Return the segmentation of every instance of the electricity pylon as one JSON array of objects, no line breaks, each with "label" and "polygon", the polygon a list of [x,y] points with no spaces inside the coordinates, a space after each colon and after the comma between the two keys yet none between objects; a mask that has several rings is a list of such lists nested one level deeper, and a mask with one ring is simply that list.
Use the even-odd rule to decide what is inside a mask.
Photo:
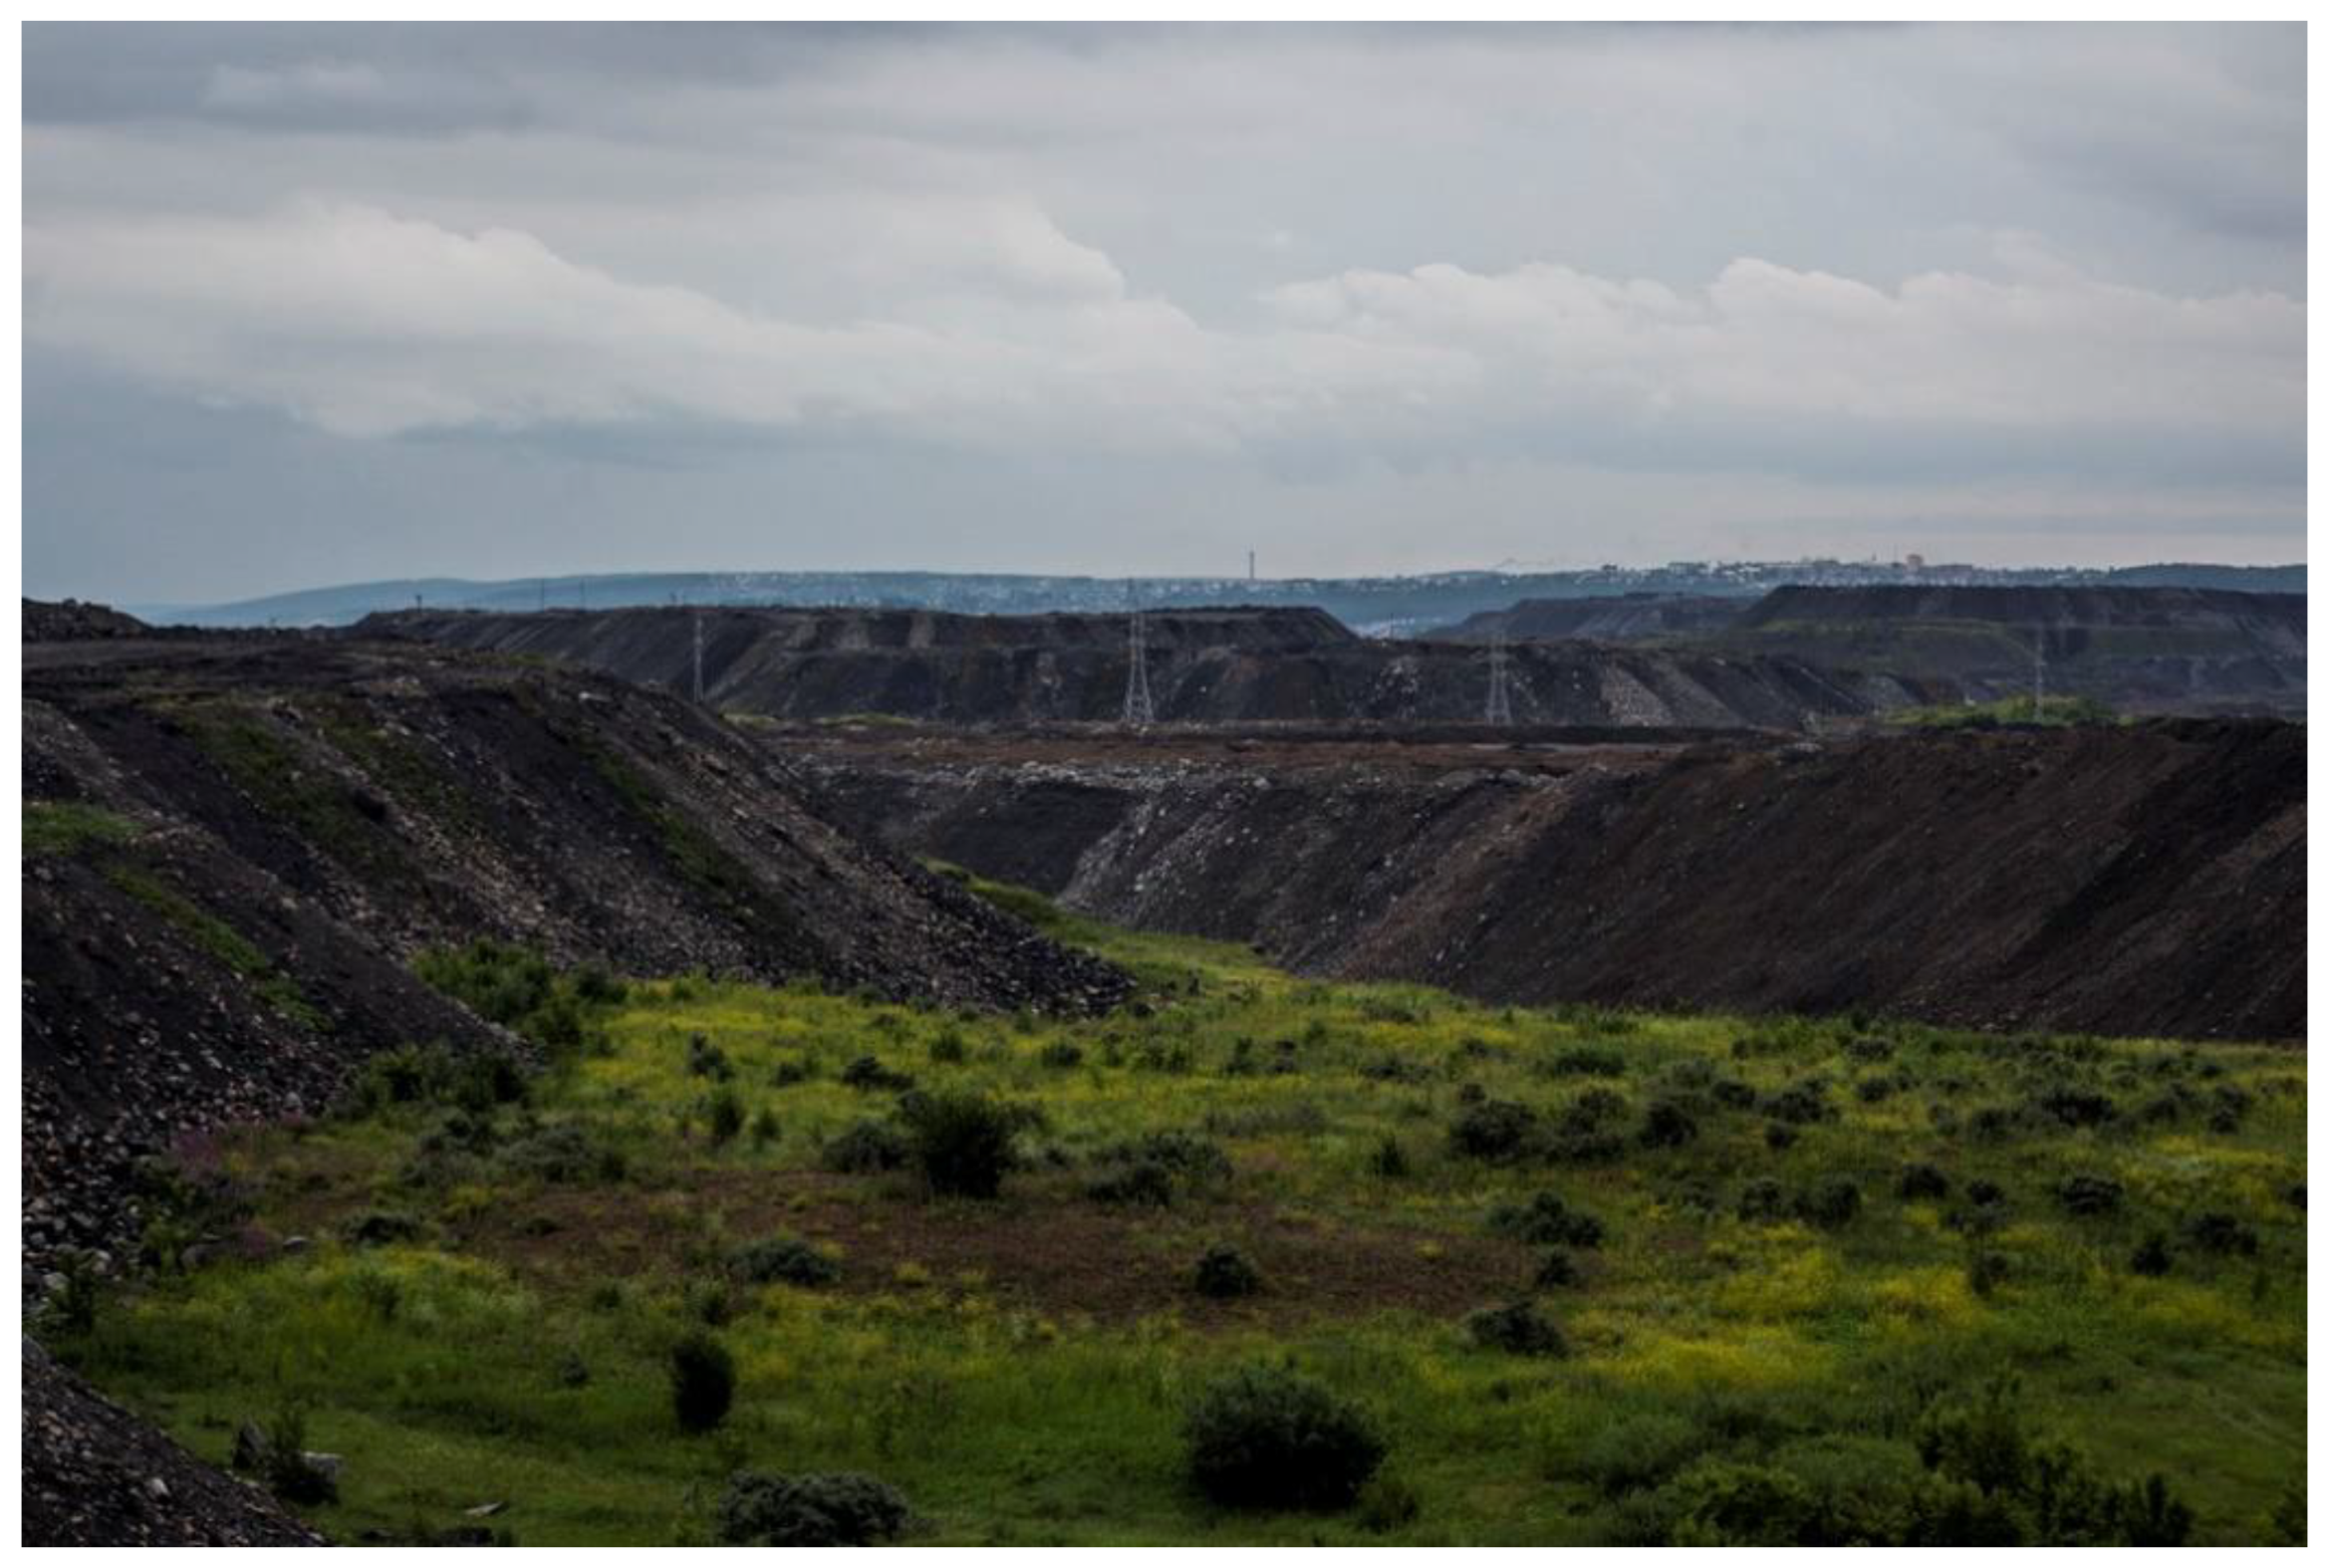
[{"label": "electricity pylon", "polygon": [[[1130,727],[1145,728],[1155,723],[1155,710],[1148,679],[1146,627],[1144,616],[1136,601],[1132,604],[1129,629],[1130,649],[1130,667],[1123,709],[1123,723]],[[1128,600],[1136,592],[1128,585]]]},{"label": "electricity pylon", "polygon": [[1504,632],[1500,629],[1493,634],[1488,656],[1489,678],[1484,721],[1491,726],[1510,726],[1513,721],[1510,699],[1507,645]]},{"label": "electricity pylon", "polygon": [[704,697],[703,672],[703,616],[698,611],[692,618],[692,679],[693,699],[697,705],[701,705]]}]

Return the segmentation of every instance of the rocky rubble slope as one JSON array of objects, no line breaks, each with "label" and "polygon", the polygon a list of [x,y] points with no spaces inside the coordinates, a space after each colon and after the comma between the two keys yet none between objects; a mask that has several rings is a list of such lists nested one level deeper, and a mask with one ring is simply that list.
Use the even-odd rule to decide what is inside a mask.
[{"label": "rocky rubble slope", "polygon": [[387,1046],[439,1040],[468,1049],[512,1044],[411,977],[408,961],[421,949],[491,935],[642,974],[703,969],[776,981],[796,975],[953,1004],[1081,1009],[1108,1005],[1127,983],[1110,967],[1065,949],[828,820],[799,776],[719,722],[671,698],[553,669],[412,648],[215,642],[151,645],[118,657],[82,658],[70,648],[28,647],[24,696],[26,1243],[35,1270],[64,1245],[116,1249],[137,1229],[136,1163],[223,1121],[317,1114],[362,1059]]},{"label": "rocky rubble slope", "polygon": [[27,1338],[22,1353],[22,1433],[26,1462],[21,1479],[22,1541],[39,1545],[281,1546],[326,1545],[324,1538],[286,1512],[267,1494],[200,1461],[142,1421],[103,1398]]},{"label": "rocky rubble slope", "polygon": [[[981,617],[910,612],[678,609],[525,614],[403,612],[367,619],[360,634],[550,656],[692,694],[697,628],[701,629],[704,702],[717,708],[794,721],[870,713],[962,725],[1111,720],[1122,714],[1130,667],[1128,618],[1121,616]],[[1318,610],[1163,611],[1144,616],[1149,681],[1158,717],[1167,722],[1444,723],[1482,717],[1489,679],[1484,651],[1452,644],[1363,641]],[[1796,660],[1564,644],[1513,648],[1509,666],[1511,708],[1518,722],[1539,724],[1805,728],[1807,724],[1937,694],[1889,680],[1831,675]]]},{"label": "rocky rubble slope", "polygon": [[1323,975],[1425,980],[1489,999],[1829,1012],[1864,1008],[1961,1025],[2193,1037],[2299,1039],[2305,1030],[2304,742],[2302,727],[2266,721],[2160,721],[2139,726],[2022,732],[1911,734],[1811,744],[1514,748],[1421,766],[1391,747],[1264,763],[1194,738],[1179,757],[1091,759],[1071,740],[1016,748],[863,737],[823,753],[828,790],[895,844],[1046,891],[1072,908],[1123,923],[1255,942],[1294,968]]}]

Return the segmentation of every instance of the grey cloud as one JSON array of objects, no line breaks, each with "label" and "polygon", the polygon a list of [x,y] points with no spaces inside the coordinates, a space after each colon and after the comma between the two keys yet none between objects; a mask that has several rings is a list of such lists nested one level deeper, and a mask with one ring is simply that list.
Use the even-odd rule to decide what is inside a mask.
[{"label": "grey cloud", "polygon": [[[1941,518],[1969,538],[2005,538],[2012,519],[2124,517],[2119,548],[2148,550],[2181,517],[2193,543],[2300,554],[2304,493],[2304,89],[2301,27],[1761,28],[160,27],[32,25],[25,31],[27,567],[37,585],[160,570],[161,554],[97,547],[144,506],[204,540],[171,570],[233,579],[220,593],[289,586],[360,549],[396,573],[477,570],[481,558],[639,567],[626,508],[680,518],[714,565],[790,565],[826,527],[890,565],[937,561],[966,529],[990,564],[1040,567],[1076,550],[1163,570],[1257,539],[1291,571],[1524,558],[1541,516],[1596,509],[1613,540],[1696,556]],[[363,501],[327,504],[335,472]],[[752,531],[774,509],[803,531]]]}]

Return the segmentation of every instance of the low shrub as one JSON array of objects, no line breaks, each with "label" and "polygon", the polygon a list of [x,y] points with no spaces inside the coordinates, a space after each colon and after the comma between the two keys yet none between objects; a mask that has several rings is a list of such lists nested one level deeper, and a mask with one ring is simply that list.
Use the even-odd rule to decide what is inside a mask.
[{"label": "low shrub", "polygon": [[889,1068],[875,1055],[868,1054],[852,1059],[842,1071],[838,1080],[847,1087],[863,1091],[904,1091],[912,1087],[913,1081],[910,1076]]},{"label": "low shrub", "polygon": [[910,1507],[896,1489],[872,1476],[849,1472],[786,1475],[739,1470],[730,1476],[717,1504],[717,1532],[723,1544],[792,1547],[869,1546],[898,1538],[910,1522]]},{"label": "low shrub", "polygon": [[1061,1040],[1048,1043],[1039,1054],[1040,1063],[1048,1068],[1065,1070],[1074,1068],[1082,1064],[1085,1056],[1082,1047],[1074,1042]]},{"label": "low shrub", "polygon": [[729,1254],[727,1267],[732,1275],[751,1284],[779,1282],[806,1287],[819,1287],[839,1279],[840,1267],[829,1255],[796,1237],[775,1237],[741,1246]]},{"label": "low shrub", "polygon": [[1938,1199],[1947,1196],[1950,1184],[1948,1178],[1939,1168],[1929,1164],[1917,1163],[1903,1168],[1896,1184],[1897,1195],[1905,1200]]},{"label": "low shrub", "polygon": [[2130,1259],[2129,1266],[2134,1273],[2151,1277],[2163,1276],[2172,1271],[2173,1257],[2166,1235],[2156,1231],[2148,1234],[2135,1250]]},{"label": "low shrub", "polygon": [[1766,1125],[1764,1132],[1766,1146],[1774,1152],[1783,1152],[1796,1144],[1800,1136],[1795,1126],[1782,1122],[1773,1122]]},{"label": "low shrub", "polygon": [[1534,1110],[1513,1102],[1484,1100],[1461,1111],[1449,1128],[1449,1142],[1452,1153],[1461,1158],[1494,1163],[1510,1162],[1520,1157],[1535,1132],[1538,1119]]},{"label": "low shrub", "polygon": [[1779,1123],[1801,1125],[1819,1122],[1831,1114],[1826,1098],[1826,1085],[1818,1079],[1805,1079],[1763,1098],[1762,1108],[1766,1116]]},{"label": "low shrub", "polygon": [[1260,1289],[1261,1281],[1258,1270],[1240,1251],[1228,1245],[1216,1245],[1207,1249],[1197,1262],[1194,1272],[1194,1287],[1199,1294],[1214,1299],[1231,1299],[1252,1295]]},{"label": "low shrub", "polygon": [[1557,1358],[1568,1355],[1567,1342],[1556,1324],[1536,1308],[1533,1302],[1523,1299],[1498,1308],[1477,1310],[1465,1318],[1466,1330],[1474,1342],[1481,1347],[1519,1356]]},{"label": "low shrub", "polygon": [[912,1148],[904,1134],[888,1123],[864,1119],[826,1143],[822,1152],[823,1162],[827,1169],[841,1174],[873,1174],[904,1169],[912,1158]]},{"label": "low shrub", "polygon": [[2220,1254],[2254,1255],[2259,1249],[2259,1237],[2253,1228],[2228,1212],[2210,1211],[2197,1216],[2186,1225],[2187,1239],[2200,1250]]},{"label": "low shrub", "polygon": [[955,1028],[949,1027],[942,1030],[930,1043],[928,1054],[933,1063],[948,1065],[960,1064],[966,1059],[967,1044],[962,1034]]},{"label": "low shrub", "polygon": [[1129,1163],[1112,1165],[1086,1184],[1086,1195],[1096,1201],[1115,1205],[1166,1207],[1173,1201],[1175,1190],[1173,1175],[1166,1167],[1153,1160],[1137,1160]]},{"label": "low shrub", "polygon": [[708,1139],[715,1147],[727,1145],[742,1132],[746,1118],[742,1101],[732,1088],[723,1084],[708,1100],[703,1111]]},{"label": "low shrub", "polygon": [[713,1430],[724,1421],[732,1405],[735,1379],[732,1354],[711,1334],[699,1328],[688,1333],[674,1345],[668,1360],[669,1384],[675,1418],[683,1431],[698,1433]]},{"label": "low shrub", "polygon": [[728,1081],[733,1075],[732,1065],[723,1050],[702,1033],[692,1033],[686,1044],[685,1069],[689,1076],[705,1077],[718,1082]]},{"label": "low shrub", "polygon": [[1741,1190],[1736,1209],[1740,1221],[1755,1223],[1774,1221],[1784,1217],[1788,1207],[1784,1190],[1780,1182],[1770,1178],[1758,1178],[1748,1181]]},{"label": "low shrub", "polygon": [[1585,1076],[1608,1077],[1622,1077],[1627,1069],[1627,1057],[1619,1049],[1603,1045],[1582,1044],[1566,1048],[1549,1059],[1545,1070],[1555,1077]]},{"label": "low shrub", "polygon": [[1598,1248],[1606,1237],[1606,1228],[1598,1217],[1586,1211],[1570,1208],[1562,1197],[1548,1190],[1540,1190],[1523,1204],[1498,1204],[1489,1211],[1486,1222],[1489,1229],[1537,1245],[1559,1244],[1586,1249]]},{"label": "low shrub", "polygon": [[1389,1179],[1405,1178],[1411,1172],[1410,1160],[1396,1136],[1386,1134],[1380,1140],[1370,1157],[1369,1168],[1374,1175]]},{"label": "low shrub", "polygon": [[1550,1289],[1572,1286],[1582,1283],[1582,1274],[1570,1252],[1564,1248],[1556,1246],[1548,1249],[1542,1256],[1533,1281],[1537,1287]]},{"label": "low shrub", "polygon": [[1214,1503],[1233,1508],[1325,1511],[1348,1507],[1382,1464],[1387,1447],[1367,1413],[1317,1382],[1285,1368],[1265,1365],[1244,1368],[1206,1386],[1189,1405],[1183,1427],[1190,1475],[1198,1489]]},{"label": "low shrub", "polygon": [[2121,1207],[2124,1194],[2123,1184],[2112,1178],[2089,1173],[2080,1173],[2065,1176],[2056,1186],[2056,1196],[2062,1207],[2073,1215],[2088,1217],[2110,1213]]},{"label": "low shrub", "polygon": [[351,1245],[374,1246],[414,1240],[419,1234],[422,1226],[416,1217],[402,1211],[372,1209],[353,1217],[342,1226],[342,1234]]},{"label": "low shrub", "polygon": [[529,1126],[501,1145],[494,1162],[507,1175],[560,1184],[621,1181],[628,1175],[628,1162],[620,1149],[596,1141],[584,1127],[575,1123],[561,1122]]},{"label": "low shrub", "polygon": [[1697,1135],[1696,1123],[1679,1100],[1660,1099],[1648,1107],[1639,1140],[1645,1148],[1681,1147],[1694,1140]]},{"label": "low shrub", "polygon": [[1828,1229],[1842,1228],[1856,1218],[1862,1205],[1862,1194],[1858,1185],[1847,1177],[1826,1177],[1795,1199],[1794,1208],[1797,1215],[1809,1223]]},{"label": "low shrub", "polygon": [[2032,1110],[2066,1128],[2081,1128],[2098,1126],[2115,1119],[2118,1113],[2116,1105],[2108,1096],[2093,1090],[2070,1084],[2057,1084],[2044,1089],[2032,1097]]}]

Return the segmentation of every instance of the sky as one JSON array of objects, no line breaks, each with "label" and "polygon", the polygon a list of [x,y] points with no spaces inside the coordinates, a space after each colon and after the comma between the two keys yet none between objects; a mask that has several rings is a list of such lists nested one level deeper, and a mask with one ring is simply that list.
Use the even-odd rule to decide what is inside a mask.
[{"label": "sky", "polygon": [[1820,555],[2073,565],[2304,559],[2305,85],[2301,26],[933,27],[28,24],[24,32],[24,560],[26,593],[183,606],[382,577],[843,568],[1188,574],[1326,575]]}]

